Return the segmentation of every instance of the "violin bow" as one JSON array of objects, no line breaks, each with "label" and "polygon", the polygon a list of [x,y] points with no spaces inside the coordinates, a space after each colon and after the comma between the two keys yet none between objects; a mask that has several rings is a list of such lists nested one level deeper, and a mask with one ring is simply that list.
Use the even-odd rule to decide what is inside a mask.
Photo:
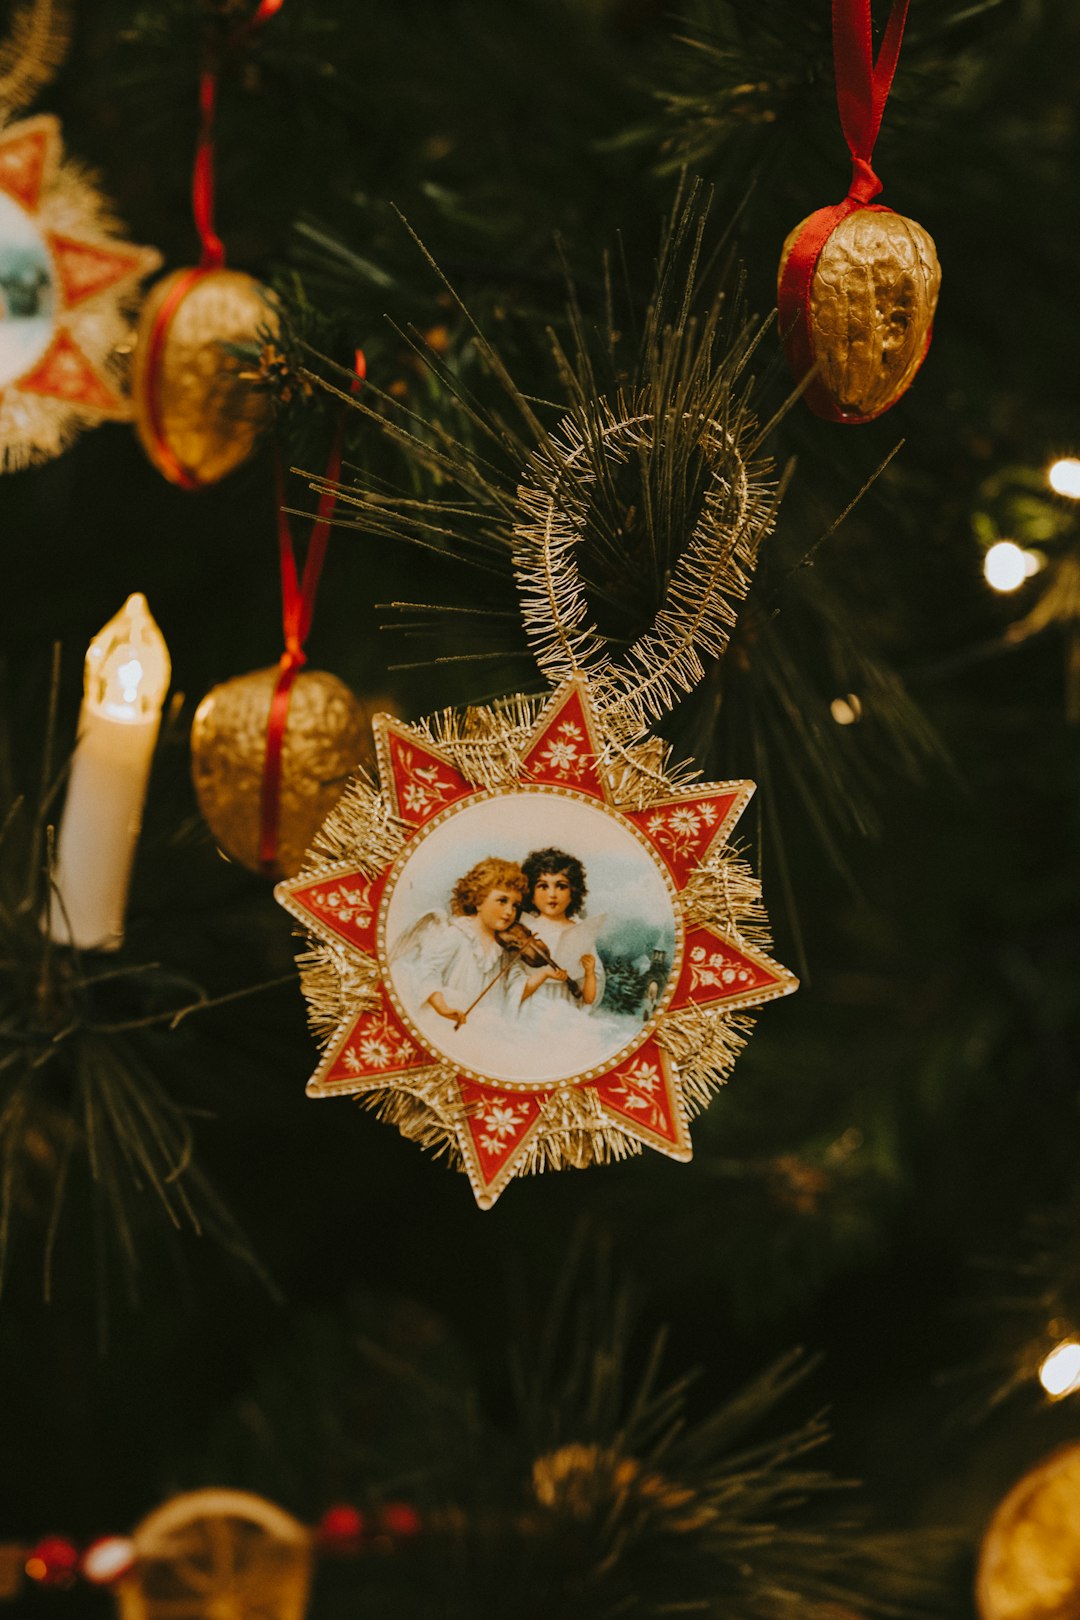
[{"label": "violin bow", "polygon": [[513,955],[508,952],[505,960],[499,969],[496,975],[484,988],[462,1014],[459,1022],[455,1023],[455,1029],[460,1028],[465,1022],[469,1015],[484,997],[499,981],[507,971],[513,959]]}]

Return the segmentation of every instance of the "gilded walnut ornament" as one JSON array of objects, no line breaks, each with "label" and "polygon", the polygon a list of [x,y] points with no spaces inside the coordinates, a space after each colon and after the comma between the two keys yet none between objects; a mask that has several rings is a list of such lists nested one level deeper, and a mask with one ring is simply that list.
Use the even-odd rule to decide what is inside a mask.
[{"label": "gilded walnut ornament", "polygon": [[[225,852],[254,871],[264,871],[260,853],[267,740],[272,700],[280,677],[278,665],[233,678],[213,688],[198,706],[192,727],[191,748],[193,780],[201,814]],[[277,832],[275,876],[295,874],[317,830],[340,797],[349,774],[371,754],[367,711],[344,683],[331,673],[302,669],[293,682],[282,743]]]}]

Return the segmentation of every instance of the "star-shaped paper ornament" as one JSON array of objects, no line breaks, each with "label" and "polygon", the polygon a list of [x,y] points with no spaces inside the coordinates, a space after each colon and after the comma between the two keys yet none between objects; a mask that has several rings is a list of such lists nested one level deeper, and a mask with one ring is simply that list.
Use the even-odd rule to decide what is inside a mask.
[{"label": "star-shaped paper ornament", "polygon": [[382,791],[357,778],[329,817],[302,874],[279,885],[275,894],[312,938],[301,976],[324,1054],[307,1088],[311,1096],[355,1095],[426,1146],[448,1150],[466,1170],[479,1205],[490,1208],[513,1177],[537,1170],[603,1162],[648,1147],[680,1161],[692,1157],[689,1122],[725,1080],[746,1037],[749,1010],[795,989],[796,978],[767,953],[758,884],[729,838],[753,791],[752,782],[703,782],[667,773],[657,739],[610,734],[582,676],[565,681],[542,706],[522,698],[422,727],[379,716],[374,723]]},{"label": "star-shaped paper ornament", "polygon": [[64,158],[58,121],[47,114],[0,127],[0,468],[11,470],[62,452],[82,425],[106,419],[127,419],[131,414],[121,388],[122,360],[132,332],[129,311],[139,280],[160,265],[157,251],[128,244],[117,235],[105,203],[79,166]]}]

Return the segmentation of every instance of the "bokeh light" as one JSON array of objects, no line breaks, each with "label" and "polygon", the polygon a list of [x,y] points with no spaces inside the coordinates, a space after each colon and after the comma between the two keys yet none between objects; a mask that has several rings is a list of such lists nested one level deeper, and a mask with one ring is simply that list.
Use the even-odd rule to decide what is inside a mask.
[{"label": "bokeh light", "polygon": [[1060,1398],[1080,1387],[1080,1343],[1075,1340],[1066,1340],[1054,1348],[1042,1362],[1039,1371],[1039,1379],[1045,1391],[1053,1398]]},{"label": "bokeh light", "polygon": [[1004,593],[1016,590],[1028,576],[1026,554],[1022,548],[1011,540],[1002,540],[991,546],[986,553],[984,560],[984,577],[994,590]]},{"label": "bokeh light", "polygon": [[837,724],[844,725],[851,725],[860,719],[862,711],[862,706],[857,694],[849,693],[844,697],[837,697],[830,703],[830,710],[832,717]]},{"label": "bokeh light", "polygon": [[1057,493],[1075,499],[1080,499],[1080,460],[1072,456],[1055,461],[1050,467],[1047,474],[1048,480],[1053,490]]}]

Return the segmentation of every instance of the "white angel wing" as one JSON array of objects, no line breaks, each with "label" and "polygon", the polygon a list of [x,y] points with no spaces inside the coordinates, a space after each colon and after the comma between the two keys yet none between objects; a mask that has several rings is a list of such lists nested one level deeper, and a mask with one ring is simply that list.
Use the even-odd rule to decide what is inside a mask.
[{"label": "white angel wing", "polygon": [[424,949],[430,939],[447,927],[447,919],[441,912],[429,911],[405,928],[390,948],[389,957],[392,962],[412,960]]}]

